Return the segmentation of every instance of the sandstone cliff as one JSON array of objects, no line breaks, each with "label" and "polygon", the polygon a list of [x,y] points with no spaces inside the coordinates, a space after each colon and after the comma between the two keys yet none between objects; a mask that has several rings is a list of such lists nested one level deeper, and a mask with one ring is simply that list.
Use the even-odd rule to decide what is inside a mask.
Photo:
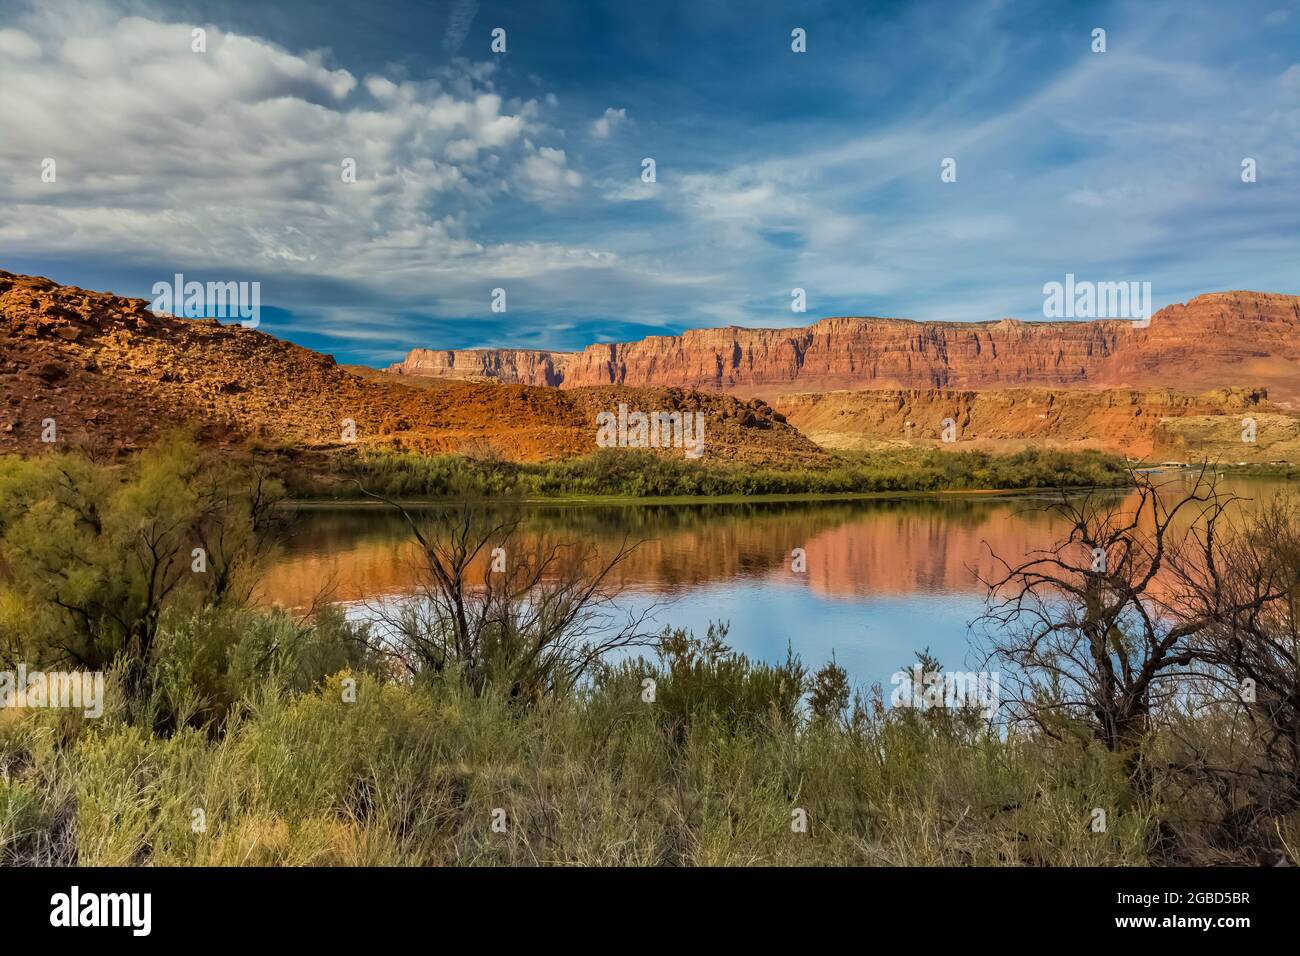
[{"label": "sandstone cliff", "polygon": [[387,370],[395,374],[468,381],[487,381],[553,387],[562,384],[565,366],[572,353],[514,349],[492,349],[450,350],[417,348],[412,350],[403,362],[392,365]]},{"label": "sandstone cliff", "polygon": [[635,342],[592,345],[578,353],[463,352],[417,349],[392,372],[447,376],[454,370],[501,382],[576,387],[599,384],[701,388],[769,398],[786,393],[857,389],[994,389],[1016,387],[1163,387],[1195,392],[1229,386],[1264,386],[1281,406],[1300,406],[1300,297],[1251,292],[1224,292],[1204,295],[1157,312],[1145,330],[1125,321],[942,323],[880,318],[827,318],[804,328],[770,329],[723,328],[688,331],[675,336],[654,336]]}]

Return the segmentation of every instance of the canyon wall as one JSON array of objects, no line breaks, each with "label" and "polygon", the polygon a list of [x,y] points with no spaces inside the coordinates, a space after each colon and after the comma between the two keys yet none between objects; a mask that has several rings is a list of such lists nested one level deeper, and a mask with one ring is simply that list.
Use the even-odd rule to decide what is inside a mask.
[{"label": "canyon wall", "polygon": [[653,336],[634,342],[591,345],[577,353],[482,350],[467,351],[416,349],[388,371],[400,374],[488,379],[508,383],[576,387],[601,384],[703,388],[771,398],[787,393],[858,389],[995,389],[1017,387],[1168,387],[1196,393],[1224,386],[1263,386],[1282,406],[1300,404],[1300,297],[1252,292],[1225,292],[1206,294],[1159,311],[1144,330],[1127,321],[1025,322],[1010,319],[977,323],[947,323],[878,318],[827,318],[804,328],[770,329],[723,328],[694,330],[671,336]]},{"label": "canyon wall", "polygon": [[396,374],[465,381],[497,381],[508,384],[558,386],[562,383],[565,364],[573,353],[513,349],[487,349],[455,350],[416,348],[411,351],[403,362],[390,366],[388,370]]}]

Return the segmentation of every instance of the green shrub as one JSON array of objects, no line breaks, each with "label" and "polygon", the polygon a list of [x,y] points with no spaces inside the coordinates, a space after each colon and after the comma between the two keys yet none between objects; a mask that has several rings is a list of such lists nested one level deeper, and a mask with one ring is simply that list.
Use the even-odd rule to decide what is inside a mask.
[{"label": "green shrub", "polygon": [[305,494],[357,497],[359,481],[367,490],[389,497],[582,497],[586,496],[655,497],[800,494],[842,494],[879,492],[1117,486],[1131,481],[1122,461],[1098,452],[1027,451],[999,457],[980,452],[944,452],[927,448],[839,454],[830,468],[756,468],[684,459],[643,450],[603,449],[587,457],[547,463],[519,463],[463,456],[425,456],[413,453],[370,452],[335,463],[343,480],[327,487],[314,487]]}]

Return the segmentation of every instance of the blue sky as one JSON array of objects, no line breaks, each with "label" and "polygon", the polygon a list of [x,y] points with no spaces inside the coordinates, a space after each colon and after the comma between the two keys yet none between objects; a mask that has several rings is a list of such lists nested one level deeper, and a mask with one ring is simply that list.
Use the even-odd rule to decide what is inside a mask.
[{"label": "blue sky", "polygon": [[[191,279],[260,281],[264,331],[333,353],[342,361],[387,364],[413,346],[569,348],[711,325],[793,326],[831,315],[887,315],[955,321],[1042,317],[1042,285],[1074,272],[1080,279],[1150,281],[1155,307],[1224,288],[1300,293],[1300,5],[1293,1],[1107,3],[631,2],[172,2],[0,2],[0,81],[7,116],[0,142],[0,268],[143,297],[178,271]],[[490,312],[491,289],[507,289],[507,312]],[[807,313],[790,312],[793,287],[807,290]],[[658,182],[641,182],[642,158],[654,157]],[[791,52],[793,28],[807,31],[807,53]],[[506,30],[506,53],[491,53],[491,30]],[[357,182],[341,182],[342,159],[356,159]],[[1241,161],[1255,159],[1258,181],[1241,182]],[[1091,52],[1092,30],[1106,29],[1106,53]],[[940,163],[955,158],[957,181],[941,182]],[[57,181],[42,182],[41,161],[56,159]],[[206,29],[206,50],[192,50],[193,27]]]}]

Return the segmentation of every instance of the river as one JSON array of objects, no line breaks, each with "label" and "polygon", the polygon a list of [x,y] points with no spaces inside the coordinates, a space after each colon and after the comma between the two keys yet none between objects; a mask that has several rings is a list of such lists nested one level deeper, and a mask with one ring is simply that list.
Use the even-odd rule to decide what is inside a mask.
[{"label": "river", "polygon": [[[927,647],[947,669],[977,669],[980,630],[969,627],[980,615],[986,593],[978,577],[995,571],[995,554],[1013,562],[1051,545],[1063,534],[1059,519],[1045,510],[1056,494],[876,498],[847,501],[597,505],[534,504],[522,508],[521,539],[577,542],[607,553],[625,540],[639,543],[615,577],[621,605],[634,612],[653,607],[654,621],[704,632],[711,620],[730,624],[729,645],[756,658],[778,660],[790,646],[813,669],[834,655],[856,686],[889,685],[890,675],[914,662],[915,652]],[[259,596],[264,603],[303,609],[322,593],[354,609],[411,594],[418,574],[409,530],[399,515],[381,508],[332,506],[295,511],[284,546],[263,580]],[[1220,488],[1253,502],[1265,500],[1289,484],[1275,479],[1225,478]],[[1188,480],[1186,472],[1158,475],[1166,494],[1175,494]],[[793,550],[803,549],[807,567],[796,572]]]}]

